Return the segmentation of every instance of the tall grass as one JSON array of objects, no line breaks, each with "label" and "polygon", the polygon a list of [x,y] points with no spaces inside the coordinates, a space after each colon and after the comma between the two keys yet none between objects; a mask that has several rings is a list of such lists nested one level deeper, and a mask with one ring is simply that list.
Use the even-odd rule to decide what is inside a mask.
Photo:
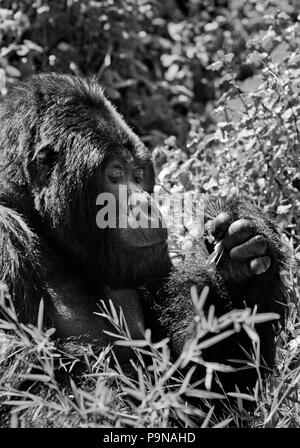
[{"label": "tall grass", "polygon": [[[6,287],[1,285],[1,310],[4,316],[0,321],[1,337],[0,416],[1,426],[22,427],[161,427],[242,427],[246,426],[275,427],[299,427],[299,380],[300,368],[296,345],[285,344],[286,334],[280,340],[278,365],[275,374],[263,385],[259,373],[259,343],[254,324],[277,316],[256,314],[247,309],[233,311],[217,319],[212,308],[206,316],[202,310],[209,289],[205,288],[199,298],[195,288],[191,291],[199,326],[198,337],[187,343],[177,360],[171,360],[167,338],[155,344],[151,340],[151,332],[147,329],[144,340],[132,340],[121,309],[117,311],[112,303],[100,303],[100,314],[112,323],[117,344],[132,348],[131,370],[125,371],[116,358],[111,347],[107,347],[97,354],[91,348],[72,341],[67,349],[53,340],[54,329],[43,331],[43,306],[41,302],[36,326],[27,326],[19,323]],[[254,354],[251,363],[257,367],[258,381],[253,391],[248,394],[236,392],[227,396],[211,391],[212,378],[220,371],[230,373],[232,367],[204,361],[202,356],[207,348],[242,328],[246,328],[253,344]],[[183,370],[193,360],[204,367],[204,377],[196,382],[191,381],[195,366]],[[248,401],[256,402],[257,406],[254,413],[248,413],[243,406]],[[215,413],[215,405],[221,401],[225,404],[223,413]],[[211,332],[215,334],[204,341],[202,337]]]}]

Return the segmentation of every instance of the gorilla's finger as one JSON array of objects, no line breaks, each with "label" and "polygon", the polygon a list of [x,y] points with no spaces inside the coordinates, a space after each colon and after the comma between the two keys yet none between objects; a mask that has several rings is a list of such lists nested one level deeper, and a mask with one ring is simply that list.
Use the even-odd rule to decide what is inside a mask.
[{"label": "gorilla's finger", "polygon": [[250,271],[257,275],[260,275],[266,272],[269,268],[271,264],[271,258],[268,256],[264,257],[262,257],[253,259],[250,264]]},{"label": "gorilla's finger", "polygon": [[262,235],[256,235],[249,240],[242,244],[234,247],[230,252],[231,258],[236,261],[241,261],[245,260],[249,258],[266,255],[267,251],[268,245],[266,238]]},{"label": "gorilla's finger", "polygon": [[215,238],[220,238],[227,230],[230,224],[230,217],[229,213],[225,212],[222,212],[214,219],[210,222],[210,225],[209,229],[212,234]]},{"label": "gorilla's finger", "polygon": [[225,247],[230,250],[235,246],[239,245],[243,243],[255,235],[256,229],[251,221],[246,219],[240,219],[233,222],[230,226],[228,230],[228,234],[225,239],[224,242]]}]

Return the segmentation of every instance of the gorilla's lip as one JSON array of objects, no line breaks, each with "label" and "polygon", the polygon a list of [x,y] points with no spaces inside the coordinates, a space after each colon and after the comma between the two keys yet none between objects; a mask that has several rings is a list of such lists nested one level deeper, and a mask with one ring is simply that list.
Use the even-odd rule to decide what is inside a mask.
[{"label": "gorilla's lip", "polygon": [[167,229],[163,228],[151,229],[136,228],[138,229],[124,228],[126,229],[121,228],[117,232],[116,236],[119,242],[124,248],[131,249],[147,249],[159,247],[167,244],[168,234]]},{"label": "gorilla's lip", "polygon": [[157,247],[161,246],[167,248],[168,246],[167,242],[166,240],[162,240],[160,241],[152,242],[151,244],[150,242],[131,244],[126,247],[128,247],[134,249],[145,249]]}]

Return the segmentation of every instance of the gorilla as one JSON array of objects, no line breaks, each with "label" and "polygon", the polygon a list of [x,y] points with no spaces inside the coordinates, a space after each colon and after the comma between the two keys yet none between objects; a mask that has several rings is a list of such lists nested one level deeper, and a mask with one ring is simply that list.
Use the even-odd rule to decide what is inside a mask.
[{"label": "gorilla", "polygon": [[[197,326],[189,288],[194,284],[201,291],[206,284],[210,287],[205,310],[214,304],[216,316],[220,316],[230,310],[256,307],[259,312],[277,312],[284,325],[287,299],[283,279],[284,254],[280,242],[280,236],[273,222],[258,208],[238,200],[228,201],[221,213],[206,224],[209,239],[198,240],[195,251],[178,266],[172,266],[167,245],[168,234],[159,211],[150,196],[155,185],[155,175],[150,152],[109,102],[96,81],[52,72],[32,76],[14,86],[0,106],[0,279],[8,285],[19,317],[24,322],[35,323],[40,300],[44,299],[47,325],[55,326],[58,338],[65,340],[72,337],[101,348],[114,341],[106,332],[112,330],[109,322],[95,314],[99,300],[112,301],[117,309],[122,307],[132,338],[140,339],[149,326],[156,336],[168,335],[174,356],[179,355],[186,341],[196,334]],[[245,349],[251,349],[251,342],[245,332],[241,331],[206,351],[207,360],[222,362],[235,358],[245,358]],[[279,325],[273,322],[257,325],[261,341],[261,360],[271,369],[274,363],[275,341]],[[103,225],[109,196],[114,199],[115,212],[113,224],[123,221],[123,225]],[[250,374],[232,375],[230,387],[251,385],[254,381]],[[206,263],[217,242],[224,245],[219,263]],[[139,200],[139,217],[131,212],[130,200],[136,196]],[[149,212],[157,218],[158,225],[141,226],[139,222],[149,220]],[[122,348],[117,353],[122,363],[129,359],[128,349]],[[121,186],[127,190],[122,200],[119,194]]]}]

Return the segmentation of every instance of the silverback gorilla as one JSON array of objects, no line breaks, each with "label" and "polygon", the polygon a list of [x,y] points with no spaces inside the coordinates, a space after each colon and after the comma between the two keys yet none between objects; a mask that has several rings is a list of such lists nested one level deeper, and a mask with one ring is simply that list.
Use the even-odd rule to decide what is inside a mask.
[{"label": "silverback gorilla", "polygon": [[[35,322],[40,299],[44,299],[48,324],[56,326],[58,338],[76,337],[102,347],[113,341],[103,330],[111,330],[108,322],[94,314],[100,299],[113,301],[116,307],[122,306],[133,339],[140,338],[145,328],[150,326],[159,333],[169,335],[174,356],[179,354],[185,342],[195,333],[196,324],[189,288],[195,284],[200,292],[204,284],[210,287],[206,308],[213,304],[218,316],[232,309],[257,306],[258,312],[277,312],[284,323],[286,296],[281,274],[284,259],[279,236],[273,223],[257,208],[238,201],[229,201],[222,213],[209,223],[209,231],[216,241],[222,237],[224,241],[224,250],[221,261],[214,269],[207,267],[209,248],[200,240],[197,255],[187,256],[181,267],[172,267],[167,248],[167,231],[163,226],[144,228],[129,226],[122,228],[100,228],[96,224],[97,198],[100,193],[112,193],[118,206],[118,189],[120,185],[127,186],[128,196],[136,192],[146,210],[155,207],[148,197],[153,190],[155,179],[150,153],[106,98],[96,82],[65,75],[52,73],[35,75],[13,87],[1,105],[0,114],[0,279],[7,283],[20,318],[26,322]],[[217,362],[245,358],[244,349],[252,349],[248,336],[241,331],[206,352],[207,359]],[[261,356],[267,367],[273,367],[277,327],[272,323],[265,323],[256,327],[261,339]],[[237,384],[240,389],[253,384],[251,373],[232,374],[230,388]],[[147,288],[154,300],[144,300],[139,287]],[[128,353],[121,352],[121,360],[128,358]]]}]

